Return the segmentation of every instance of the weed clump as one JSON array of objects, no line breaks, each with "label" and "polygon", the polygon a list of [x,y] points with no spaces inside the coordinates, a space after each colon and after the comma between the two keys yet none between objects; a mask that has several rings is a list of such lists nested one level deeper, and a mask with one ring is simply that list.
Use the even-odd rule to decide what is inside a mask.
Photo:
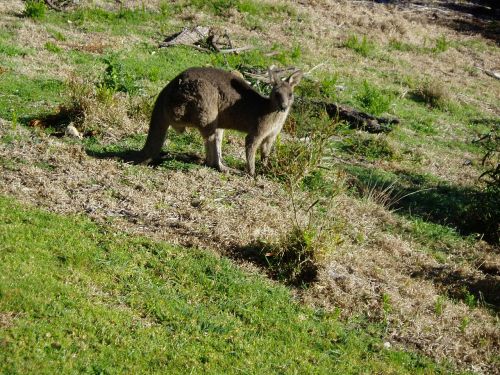
[{"label": "weed clump", "polygon": [[416,89],[413,94],[415,99],[424,103],[430,106],[430,107],[442,109],[445,108],[449,100],[448,95],[442,84],[438,82],[434,81],[425,81],[418,87]]},{"label": "weed clump", "polygon": [[360,39],[355,35],[351,35],[347,40],[344,45],[344,47],[348,48],[353,50],[364,57],[367,57],[373,53],[375,49],[374,43],[370,41],[364,36]]},{"label": "weed clump", "polygon": [[392,101],[391,97],[385,94],[380,90],[376,87],[372,85],[365,80],[362,85],[361,89],[358,93],[355,98],[365,110],[372,114],[376,116],[388,111],[390,107]]},{"label": "weed clump", "polygon": [[26,2],[25,6],[24,15],[27,17],[34,19],[42,19],[45,17],[45,13],[47,9],[47,7],[44,1],[42,0],[30,0]]}]

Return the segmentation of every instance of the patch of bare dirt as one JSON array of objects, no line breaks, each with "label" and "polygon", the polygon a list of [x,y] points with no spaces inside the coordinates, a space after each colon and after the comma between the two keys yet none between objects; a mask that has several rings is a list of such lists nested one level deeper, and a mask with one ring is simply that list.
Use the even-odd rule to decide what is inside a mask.
[{"label": "patch of bare dirt", "polygon": [[0,328],[4,328],[3,329],[13,326],[13,323],[16,318],[17,315],[15,313],[9,312],[0,312]]}]

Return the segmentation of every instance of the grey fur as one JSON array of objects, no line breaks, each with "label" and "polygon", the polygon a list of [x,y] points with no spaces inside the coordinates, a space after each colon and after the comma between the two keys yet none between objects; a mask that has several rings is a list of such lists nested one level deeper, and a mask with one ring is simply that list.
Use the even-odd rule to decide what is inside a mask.
[{"label": "grey fur", "polygon": [[273,88],[269,98],[264,97],[256,91],[242,78],[230,72],[214,68],[190,68],[176,76],[162,91],[157,98],[153,111],[146,143],[140,154],[140,162],[149,162],[159,157],[161,149],[166,137],[168,127],[172,126],[177,132],[183,132],[186,127],[194,127],[199,130],[205,141],[206,161],[207,165],[222,171],[226,169],[222,162],[221,149],[223,129],[233,129],[247,133],[245,140],[247,171],[252,176],[255,172],[255,153],[260,146],[262,162],[266,163],[276,137],[281,130],[293,102],[293,89],[300,81],[303,72],[297,71],[285,80],[281,81],[273,70],[269,72]]}]

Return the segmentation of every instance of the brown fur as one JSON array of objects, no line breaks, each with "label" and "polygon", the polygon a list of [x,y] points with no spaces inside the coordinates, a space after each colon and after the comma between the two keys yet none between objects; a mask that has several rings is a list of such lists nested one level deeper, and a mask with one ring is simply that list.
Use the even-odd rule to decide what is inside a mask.
[{"label": "brown fur", "polygon": [[146,143],[141,152],[140,162],[148,162],[159,157],[169,126],[180,132],[184,131],[186,127],[194,127],[199,130],[205,141],[206,161],[208,165],[221,171],[225,169],[221,155],[221,148],[223,129],[233,129],[247,133],[246,140],[247,173],[255,175],[255,151],[260,147],[262,161],[266,162],[273,144],[285,121],[293,101],[293,89],[300,81],[302,74],[299,70],[283,81],[279,80],[274,72],[270,69],[270,76],[273,88],[269,98],[263,97],[240,77],[230,72],[214,68],[190,68],[178,75],[159,94],[154,107]]}]

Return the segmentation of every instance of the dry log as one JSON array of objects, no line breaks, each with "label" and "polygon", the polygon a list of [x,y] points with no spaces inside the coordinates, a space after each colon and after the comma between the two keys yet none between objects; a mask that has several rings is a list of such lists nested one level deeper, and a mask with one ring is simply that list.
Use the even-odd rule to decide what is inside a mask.
[{"label": "dry log", "polygon": [[181,32],[173,34],[167,37],[164,41],[160,43],[160,48],[165,47],[176,45],[194,45],[199,42],[208,38],[210,31],[210,27],[197,26],[190,29],[185,27]]},{"label": "dry log", "polygon": [[295,98],[299,105],[305,105],[310,107],[321,108],[326,111],[330,118],[347,122],[351,128],[363,130],[372,133],[379,133],[390,132],[393,128],[393,126],[400,123],[399,119],[393,118],[377,117],[361,111],[349,106],[323,101],[310,99],[302,97]]}]

